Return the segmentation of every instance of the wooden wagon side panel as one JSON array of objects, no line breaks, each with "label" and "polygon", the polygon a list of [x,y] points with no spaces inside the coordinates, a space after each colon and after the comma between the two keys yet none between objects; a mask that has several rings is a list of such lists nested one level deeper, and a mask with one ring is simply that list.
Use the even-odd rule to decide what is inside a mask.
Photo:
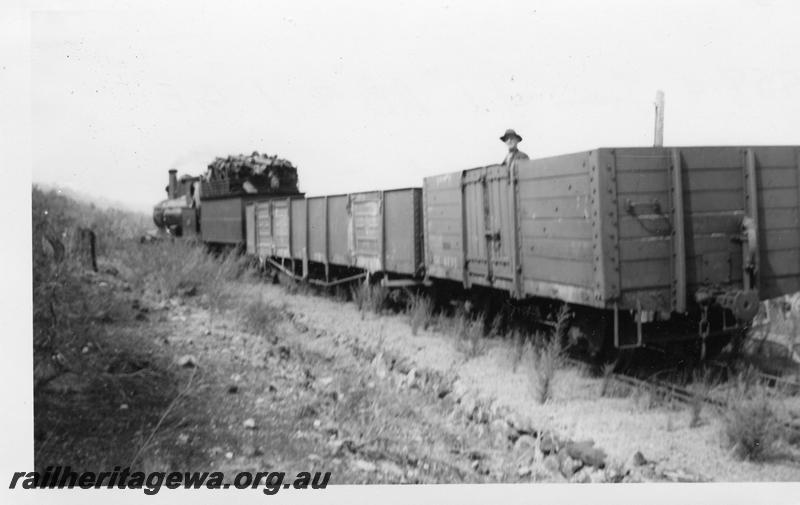
[{"label": "wooden wagon side panel", "polygon": [[601,305],[603,301],[599,294],[603,288],[598,283],[598,271],[594,259],[600,241],[595,236],[594,220],[600,219],[597,200],[597,181],[592,172],[597,170],[596,157],[591,151],[574,154],[521,162],[517,164],[516,186],[519,263],[518,269],[524,294],[559,299],[570,302],[588,305]]},{"label": "wooden wagon side panel", "polygon": [[756,147],[752,149],[756,175],[759,252],[759,288],[762,299],[800,292],[800,148],[792,146],[780,147]]},{"label": "wooden wagon side panel", "polygon": [[269,258],[275,256],[275,249],[276,244],[274,232],[274,225],[272,217],[272,202],[267,201],[256,203],[254,208],[255,220],[254,218],[255,230],[255,247],[258,257],[263,258]]},{"label": "wooden wagon side panel", "polygon": [[670,151],[666,149],[603,149],[604,166],[613,165],[616,182],[616,201],[614,205],[618,222],[617,244],[618,258],[618,290],[624,307],[636,307],[640,303],[642,308],[650,310],[669,310],[672,279],[673,228],[671,206],[671,161]]},{"label": "wooden wagon side panel", "polygon": [[462,199],[462,172],[457,172],[425,178],[423,183],[424,233],[424,248],[426,271],[430,277],[460,281],[464,281],[464,221]]},{"label": "wooden wagon side panel", "polygon": [[382,192],[378,191],[349,194],[348,225],[347,233],[349,242],[349,253],[355,266],[374,272],[383,270],[384,224],[384,204]]},{"label": "wooden wagon side panel", "polygon": [[271,214],[273,242],[273,255],[279,258],[291,259],[290,249],[291,241],[290,231],[291,233],[290,218],[290,200],[286,199],[277,199],[271,201]]}]

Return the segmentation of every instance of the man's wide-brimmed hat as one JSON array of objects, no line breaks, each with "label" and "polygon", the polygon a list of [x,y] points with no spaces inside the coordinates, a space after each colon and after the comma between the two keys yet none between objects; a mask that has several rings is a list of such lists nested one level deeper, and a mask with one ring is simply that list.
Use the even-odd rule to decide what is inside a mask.
[{"label": "man's wide-brimmed hat", "polygon": [[512,129],[507,129],[504,134],[500,138],[500,140],[505,142],[509,137],[516,137],[518,141],[522,141],[522,137],[518,134]]}]

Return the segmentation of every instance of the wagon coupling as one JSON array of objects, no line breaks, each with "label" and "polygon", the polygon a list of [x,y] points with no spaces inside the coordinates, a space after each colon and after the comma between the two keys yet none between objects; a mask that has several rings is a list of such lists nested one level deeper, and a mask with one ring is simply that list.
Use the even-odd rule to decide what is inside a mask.
[{"label": "wagon coupling", "polygon": [[695,296],[698,303],[705,306],[715,303],[725,309],[730,310],[736,319],[742,321],[748,321],[755,317],[758,311],[759,305],[758,293],[754,290],[731,290],[714,292],[706,290],[698,290]]}]

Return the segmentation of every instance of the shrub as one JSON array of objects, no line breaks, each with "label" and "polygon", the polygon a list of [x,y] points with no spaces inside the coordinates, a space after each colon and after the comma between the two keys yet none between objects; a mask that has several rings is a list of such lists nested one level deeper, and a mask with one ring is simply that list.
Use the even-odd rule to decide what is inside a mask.
[{"label": "shrub", "polygon": [[564,358],[564,352],[560,341],[554,334],[549,340],[542,345],[534,347],[532,354],[531,380],[535,397],[538,403],[542,404],[553,397],[553,385],[556,371],[562,367]]},{"label": "shrub", "polygon": [[553,339],[557,341],[560,346],[564,348],[570,344],[570,343],[566,341],[572,315],[568,305],[564,304],[560,306],[556,319],[556,325]]},{"label": "shrub", "polygon": [[284,310],[264,301],[262,294],[259,298],[252,300],[241,308],[239,314],[241,322],[245,330],[260,336],[270,337],[276,335],[276,326],[283,318]]},{"label": "shrub", "polygon": [[783,428],[772,404],[765,391],[762,389],[751,397],[740,395],[729,403],[729,408],[724,417],[724,436],[727,446],[732,449],[734,454],[742,460],[762,461],[772,456],[775,445],[781,438]]}]

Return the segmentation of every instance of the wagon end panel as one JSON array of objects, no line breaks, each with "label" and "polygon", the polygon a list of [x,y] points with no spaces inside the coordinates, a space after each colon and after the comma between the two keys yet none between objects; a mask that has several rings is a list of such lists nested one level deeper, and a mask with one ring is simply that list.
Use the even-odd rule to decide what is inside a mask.
[{"label": "wagon end panel", "polygon": [[245,238],[243,201],[241,197],[219,199],[208,199],[203,202],[200,214],[201,230],[203,241],[210,243],[230,245],[238,245],[244,243]]},{"label": "wagon end panel", "polygon": [[694,304],[694,294],[703,289],[720,290],[745,288],[743,257],[742,226],[749,212],[746,203],[747,186],[744,150],[736,147],[675,148],[675,164],[680,164],[683,190],[686,278],[685,282],[689,308]]},{"label": "wagon end panel", "polygon": [[697,147],[676,149],[682,168],[685,221],[686,286],[690,301],[697,291],[754,290],[761,300],[800,291],[800,189],[797,146],[763,146],[758,147]]},{"label": "wagon end panel", "polygon": [[621,308],[683,313],[698,309],[695,300],[697,294],[757,290],[761,300],[800,291],[800,172],[797,147],[726,147],[643,148],[614,150],[614,158],[618,195]]},{"label": "wagon end panel", "polygon": [[386,271],[410,276],[417,273],[421,264],[421,237],[419,220],[421,215],[421,188],[410,188],[408,189],[385,191],[384,196],[384,218],[385,240],[384,251]]},{"label": "wagon end panel", "polygon": [[597,274],[593,259],[596,243],[592,224],[596,210],[593,204],[593,165],[596,172],[597,156],[593,151],[575,154],[525,161],[517,164],[517,221],[519,229],[518,248],[523,291],[525,295],[560,299],[567,302],[596,306],[600,303],[595,297],[598,287],[596,283]]},{"label": "wagon end panel", "polygon": [[746,259],[757,263],[757,286],[761,300],[800,292],[800,146],[782,146],[780,147],[756,147],[744,152],[746,166],[749,155],[756,178],[757,196],[755,202],[755,212],[758,224],[757,228],[758,254]]},{"label": "wagon end panel", "polygon": [[464,261],[462,185],[462,172],[447,174],[425,178],[423,185],[423,203],[425,267],[427,275],[431,277],[464,282]]},{"label": "wagon end panel", "polygon": [[744,214],[742,171],[740,149],[735,147],[709,147],[677,148],[634,148],[614,150],[618,196],[621,308],[666,312],[684,313],[692,310],[696,292],[702,288],[725,289],[741,286],[741,247],[737,239]]}]

